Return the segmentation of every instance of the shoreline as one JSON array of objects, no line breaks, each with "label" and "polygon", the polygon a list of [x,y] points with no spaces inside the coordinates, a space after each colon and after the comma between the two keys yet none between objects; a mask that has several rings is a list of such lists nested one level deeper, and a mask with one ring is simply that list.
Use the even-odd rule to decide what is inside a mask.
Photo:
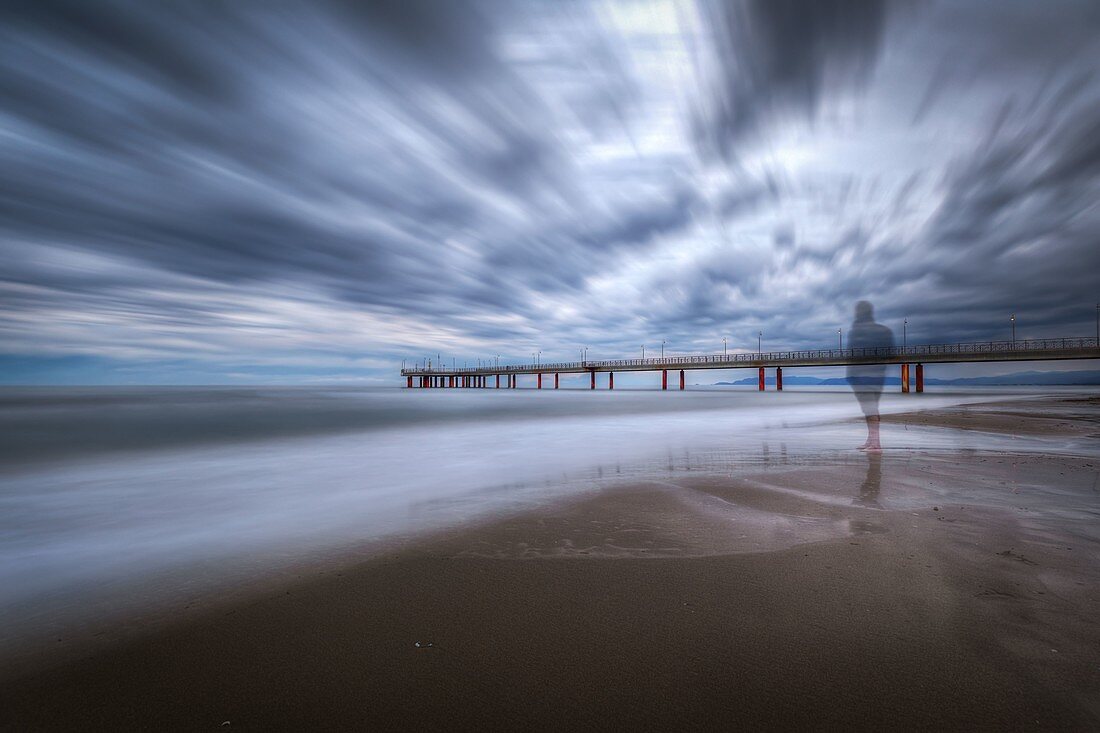
[{"label": "shoreline", "polygon": [[[1100,544],[1086,518],[1053,516],[1054,508],[1094,513],[1096,461],[1085,457],[889,450],[885,454],[786,460],[779,454],[731,478],[690,469],[591,492],[538,509],[390,545],[379,554],[302,567],[300,578],[209,602],[107,645],[25,671],[5,671],[1,722],[26,729],[131,725],[161,728],[217,727],[228,720],[234,728],[362,727],[450,729],[469,727],[769,727],[873,726],[1086,729],[1100,723],[1098,606],[1089,589],[1100,586]],[[958,428],[972,419],[918,412],[904,424]],[[1026,432],[1027,415],[1009,414],[981,419],[1012,432]],[[1087,418],[1074,428],[1044,435],[1092,436],[1096,426]],[[1075,498],[1045,498],[1049,487]]]}]

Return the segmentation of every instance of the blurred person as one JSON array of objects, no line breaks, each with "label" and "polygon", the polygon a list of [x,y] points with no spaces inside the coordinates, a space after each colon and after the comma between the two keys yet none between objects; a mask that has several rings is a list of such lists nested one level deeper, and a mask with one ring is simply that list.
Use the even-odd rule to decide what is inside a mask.
[{"label": "blurred person", "polygon": [[[879,401],[885,380],[886,364],[872,364],[870,365],[851,365],[847,367],[847,379],[865,416],[868,434],[867,439],[858,449],[869,451],[881,451],[880,430]],[[854,321],[848,335],[849,349],[893,348],[894,343],[892,331],[887,327],[874,321],[872,304],[866,300],[856,303]]]}]

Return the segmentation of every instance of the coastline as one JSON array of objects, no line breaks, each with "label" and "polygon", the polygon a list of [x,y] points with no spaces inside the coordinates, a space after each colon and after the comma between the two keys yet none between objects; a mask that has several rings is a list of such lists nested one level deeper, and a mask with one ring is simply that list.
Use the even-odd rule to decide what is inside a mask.
[{"label": "coastline", "polygon": [[[669,475],[605,486],[544,508],[390,546],[375,556],[303,573],[301,579],[223,600],[72,659],[26,672],[8,669],[0,698],[4,726],[23,729],[122,727],[185,729],[222,726],[268,729],[374,727],[386,729],[565,728],[881,727],[1011,729],[1090,729],[1100,724],[1100,624],[1100,543],[1085,516],[1096,510],[1096,460],[1083,456],[1031,453],[888,450],[880,455],[847,454],[807,460],[775,456],[737,476],[670,468]],[[958,428],[1094,440],[1096,398],[1065,409],[1064,399],[890,415],[883,421],[928,429]]]}]

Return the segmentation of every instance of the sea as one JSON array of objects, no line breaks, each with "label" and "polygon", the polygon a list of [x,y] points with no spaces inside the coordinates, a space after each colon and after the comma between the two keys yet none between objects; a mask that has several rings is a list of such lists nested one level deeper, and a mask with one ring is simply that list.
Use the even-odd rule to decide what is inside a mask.
[{"label": "sea", "polygon": [[[847,389],[815,387],[759,392],[752,388],[710,386],[668,391],[633,389],[432,389],[234,386],[230,387],[0,388],[0,611],[0,655],[31,639],[41,643],[97,621],[163,609],[252,584],[332,557],[367,554],[396,541],[530,509],[608,486],[686,470],[734,474],[780,456],[851,456],[866,436],[859,405]],[[1054,447],[1043,439],[883,425],[883,441],[887,452],[950,449],[1045,451]],[[886,391],[880,407],[886,413],[998,400],[1049,396],[1060,388],[938,388],[920,395]],[[1058,450],[1094,451],[1094,447],[1059,444]]]}]

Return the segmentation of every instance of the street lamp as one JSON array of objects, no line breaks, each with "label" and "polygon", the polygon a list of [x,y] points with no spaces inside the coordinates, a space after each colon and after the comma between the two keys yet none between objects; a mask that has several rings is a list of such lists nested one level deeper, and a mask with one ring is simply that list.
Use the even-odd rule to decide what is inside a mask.
[{"label": "street lamp", "polygon": [[1100,348],[1100,303],[1096,303],[1096,333],[1097,347]]},{"label": "street lamp", "polygon": [[541,350],[537,352],[536,361],[536,367],[540,366],[541,358]]},{"label": "street lamp", "polygon": [[666,341],[662,339],[661,352],[661,358],[664,359],[664,353]]},{"label": "street lamp", "polygon": [[723,336],[723,353],[724,357],[728,355],[727,348],[727,338]]},{"label": "street lamp", "polygon": [[1014,314],[1010,316],[1011,327],[1012,329],[1012,341],[1014,347],[1016,340],[1015,329],[1015,316]]},{"label": "street lamp", "polygon": [[843,350],[842,328],[838,328],[837,332],[838,336],[838,340],[839,350]]},{"label": "street lamp", "polygon": [[[645,348],[644,344],[642,345],[641,346],[641,357],[644,362],[645,356]],[[1098,306],[1098,313],[1100,313],[1100,306]]]},{"label": "street lamp", "polygon": [[582,363],[586,363],[587,359],[587,354],[588,348],[587,346],[583,348],[582,355]]},{"label": "street lamp", "polygon": [[758,332],[758,354],[762,353],[762,330]]}]

